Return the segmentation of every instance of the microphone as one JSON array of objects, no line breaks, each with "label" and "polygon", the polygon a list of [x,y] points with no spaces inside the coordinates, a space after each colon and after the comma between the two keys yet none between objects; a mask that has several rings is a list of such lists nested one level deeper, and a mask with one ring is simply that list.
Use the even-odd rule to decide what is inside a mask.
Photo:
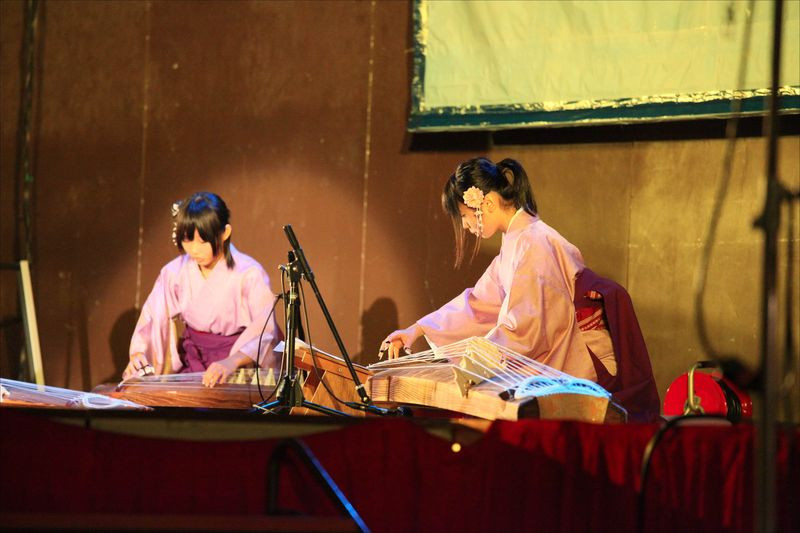
[{"label": "microphone", "polygon": [[302,271],[308,281],[313,283],[314,279],[314,275],[294,233],[290,224],[283,227],[283,228],[298,260],[299,260]]}]

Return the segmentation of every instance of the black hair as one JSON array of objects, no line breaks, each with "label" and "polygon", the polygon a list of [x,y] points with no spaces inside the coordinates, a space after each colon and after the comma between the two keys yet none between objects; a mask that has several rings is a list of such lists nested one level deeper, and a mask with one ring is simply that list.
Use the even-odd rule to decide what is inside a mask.
[{"label": "black hair", "polygon": [[[493,190],[499,194],[506,206],[512,206],[517,209],[523,209],[531,215],[537,215],[537,207],[527,174],[522,166],[517,160],[506,158],[496,164],[483,156],[462,162],[446,182],[442,195],[443,210],[451,217],[454,231],[456,256],[454,266],[459,267],[464,257],[465,231],[462,224],[459,205],[464,203],[464,193],[471,187],[476,187],[486,194]],[[472,252],[471,260],[477,255],[481,239],[478,235]]]},{"label": "black hair", "polygon": [[221,248],[224,253],[226,263],[229,269],[233,268],[235,263],[230,251],[230,237],[223,242],[222,238],[230,218],[230,213],[225,203],[218,195],[208,192],[197,192],[180,202],[175,218],[175,243],[181,253],[185,253],[182,244],[183,239],[193,240],[196,231],[203,240],[211,244],[213,255],[217,256]]}]

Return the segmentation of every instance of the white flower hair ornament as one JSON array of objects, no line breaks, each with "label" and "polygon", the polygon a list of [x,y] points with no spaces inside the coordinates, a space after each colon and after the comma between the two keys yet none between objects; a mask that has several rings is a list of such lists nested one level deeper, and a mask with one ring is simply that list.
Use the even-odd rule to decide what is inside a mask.
[{"label": "white flower hair ornament", "polygon": [[464,192],[463,196],[464,204],[468,207],[474,209],[477,220],[477,236],[479,237],[483,234],[482,219],[482,209],[481,209],[485,196],[483,192],[475,186],[472,186]]},{"label": "white flower hair ornament", "polygon": [[178,244],[177,239],[177,216],[181,207],[182,201],[178,201],[173,203],[171,207],[171,215],[173,220],[172,233],[172,241],[175,246],[179,245]]}]

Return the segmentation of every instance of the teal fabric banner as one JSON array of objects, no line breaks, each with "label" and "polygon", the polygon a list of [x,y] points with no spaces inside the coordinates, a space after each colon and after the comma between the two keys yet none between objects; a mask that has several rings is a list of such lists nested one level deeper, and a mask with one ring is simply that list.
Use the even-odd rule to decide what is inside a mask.
[{"label": "teal fabric banner", "polygon": [[[771,80],[773,2],[721,1],[508,1],[414,0],[414,72],[409,130],[490,129],[664,120],[692,117],[724,116],[730,114],[732,99],[740,99],[744,113],[764,113]],[[781,109],[800,112],[800,0],[785,0],[782,56]]]}]

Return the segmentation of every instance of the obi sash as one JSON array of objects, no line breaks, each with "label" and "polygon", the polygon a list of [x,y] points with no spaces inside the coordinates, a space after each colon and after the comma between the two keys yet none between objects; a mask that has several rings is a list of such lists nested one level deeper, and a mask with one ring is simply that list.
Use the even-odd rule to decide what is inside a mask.
[{"label": "obi sash", "polygon": [[598,292],[591,290],[582,295],[576,295],[575,301],[576,317],[580,331],[601,330],[608,330],[603,312],[602,295]]},{"label": "obi sash", "polygon": [[199,372],[204,372],[211,363],[227,358],[234,344],[241,334],[244,328],[231,335],[222,335],[194,330],[187,325],[179,342],[178,351],[183,366],[178,373]]}]

